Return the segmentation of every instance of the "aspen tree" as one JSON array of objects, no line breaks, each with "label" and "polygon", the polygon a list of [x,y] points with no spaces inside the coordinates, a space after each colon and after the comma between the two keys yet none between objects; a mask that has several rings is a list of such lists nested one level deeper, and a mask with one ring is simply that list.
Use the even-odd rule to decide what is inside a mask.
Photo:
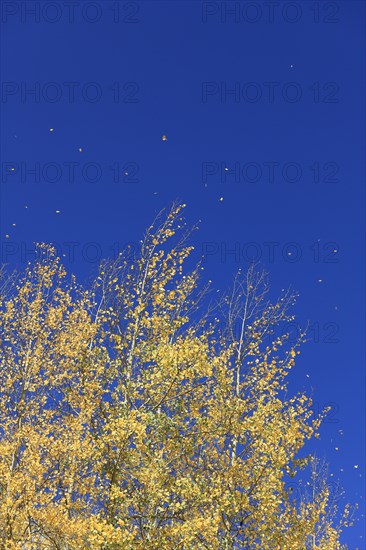
[{"label": "aspen tree", "polygon": [[296,296],[286,291],[276,302],[270,302],[267,276],[251,267],[245,274],[237,274],[232,291],[214,306],[210,300],[209,289],[199,281],[200,265],[189,272],[183,268],[193,249],[182,216],[183,204],[159,215],[147,231],[138,253],[127,250],[117,258],[103,263],[93,284],[83,287],[68,275],[52,247],[40,244],[36,261],[28,265],[23,275],[11,276],[0,287],[0,548],[6,550],[152,549],[341,550],[342,518],[337,525],[335,514],[329,515],[330,499],[326,482],[309,499],[291,496],[286,483],[290,476],[297,481],[310,459],[299,458],[299,453],[318,431],[322,419],[313,417],[310,398],[301,392],[290,397],[286,390],[286,379],[295,362],[303,336],[293,344],[286,333],[275,330],[293,318],[291,310]]}]

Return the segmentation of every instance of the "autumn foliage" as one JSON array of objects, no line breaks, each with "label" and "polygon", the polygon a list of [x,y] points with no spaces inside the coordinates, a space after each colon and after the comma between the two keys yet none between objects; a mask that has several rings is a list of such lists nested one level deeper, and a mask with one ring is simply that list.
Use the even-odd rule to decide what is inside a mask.
[{"label": "autumn foliage", "polygon": [[8,550],[151,549],[340,550],[340,531],[348,516],[336,524],[327,483],[299,496],[288,491],[288,480],[297,478],[311,460],[298,453],[317,431],[321,420],[312,415],[310,398],[301,393],[290,397],[286,391],[286,377],[294,365],[300,341],[295,344],[275,328],[292,318],[293,295],[286,291],[274,304],[269,301],[267,277],[252,268],[236,277],[230,294],[214,302],[208,287],[200,283],[201,265],[186,273],[182,266],[192,250],[181,214],[181,204],[158,217],[146,233],[138,255],[128,250],[113,261],[103,262],[94,282],[85,288],[68,276],[51,246],[38,246],[38,260],[29,264],[23,276],[5,278],[2,286],[0,318],[0,548]]}]

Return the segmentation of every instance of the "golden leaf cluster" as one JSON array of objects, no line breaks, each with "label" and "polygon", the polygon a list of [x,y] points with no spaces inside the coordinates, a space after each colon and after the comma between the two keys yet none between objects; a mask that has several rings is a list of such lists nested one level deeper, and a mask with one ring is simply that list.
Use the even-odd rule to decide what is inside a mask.
[{"label": "golden leaf cluster", "polygon": [[304,394],[287,397],[285,380],[296,359],[298,343],[290,345],[287,334],[276,334],[275,327],[292,318],[288,311],[295,297],[287,293],[273,305],[268,300],[266,277],[250,268],[244,277],[236,277],[232,293],[213,305],[208,288],[199,284],[200,265],[185,275],[182,268],[192,250],[181,216],[182,205],[176,205],[166,214],[159,216],[147,231],[138,256],[129,251],[102,265],[94,282],[87,290],[68,277],[52,247],[41,244],[37,261],[28,266],[23,276],[2,287],[0,314],[0,548],[8,550],[161,549],[338,550],[341,527],[329,519],[329,492],[324,488],[309,498],[291,499],[286,481],[307,463],[296,455],[318,430],[320,420],[312,418],[311,400]]}]

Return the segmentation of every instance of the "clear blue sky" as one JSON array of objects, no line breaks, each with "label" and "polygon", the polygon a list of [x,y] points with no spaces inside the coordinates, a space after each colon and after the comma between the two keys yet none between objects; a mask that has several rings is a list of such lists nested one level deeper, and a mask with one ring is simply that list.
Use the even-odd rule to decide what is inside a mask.
[{"label": "clear blue sky", "polygon": [[[301,293],[295,310],[301,322],[311,321],[310,339],[291,378],[292,389],[307,388],[320,407],[332,402],[332,413],[313,448],[330,462],[330,473],[342,482],[347,501],[365,503],[365,346],[365,261],[365,106],[365,5],[363,1],[315,2],[228,2],[173,1],[105,2],[80,1],[73,7],[62,2],[3,2],[1,46],[1,198],[0,239],[2,261],[23,265],[34,241],[57,242],[67,266],[81,277],[87,277],[95,267],[94,258],[110,256],[127,242],[137,242],[157,211],[178,197],[187,204],[186,215],[191,224],[201,219],[201,228],[194,236],[196,259],[205,254],[205,275],[221,291],[228,287],[233,273],[255,256],[270,273],[274,295],[290,285]],[[366,549],[363,519],[343,536],[350,549]],[[40,12],[30,13],[36,3]]]}]

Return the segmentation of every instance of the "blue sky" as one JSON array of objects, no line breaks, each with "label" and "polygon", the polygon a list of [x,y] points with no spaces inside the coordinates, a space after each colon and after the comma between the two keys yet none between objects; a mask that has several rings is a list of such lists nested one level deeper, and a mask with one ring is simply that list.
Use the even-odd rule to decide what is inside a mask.
[{"label": "blue sky", "polygon": [[[291,379],[291,388],[311,391],[320,408],[331,402],[332,415],[322,427],[321,437],[313,448],[329,461],[334,480],[339,478],[349,502],[359,502],[364,514],[365,402],[364,320],[365,242],[365,116],[364,107],[365,3],[358,1],[336,2],[222,2],[176,1],[108,2],[77,2],[73,8],[62,2],[3,2],[1,48],[1,142],[0,241],[2,262],[18,265],[31,258],[32,242],[56,242],[67,266],[81,278],[91,274],[99,258],[114,255],[126,242],[137,242],[157,212],[176,198],[187,204],[186,214],[189,224],[202,220],[194,238],[196,259],[204,255],[204,276],[222,291],[229,286],[234,272],[255,258],[269,271],[274,295],[290,285],[301,294],[295,309],[300,322],[311,322],[311,335]],[[363,519],[343,536],[351,549],[366,549]]]}]

